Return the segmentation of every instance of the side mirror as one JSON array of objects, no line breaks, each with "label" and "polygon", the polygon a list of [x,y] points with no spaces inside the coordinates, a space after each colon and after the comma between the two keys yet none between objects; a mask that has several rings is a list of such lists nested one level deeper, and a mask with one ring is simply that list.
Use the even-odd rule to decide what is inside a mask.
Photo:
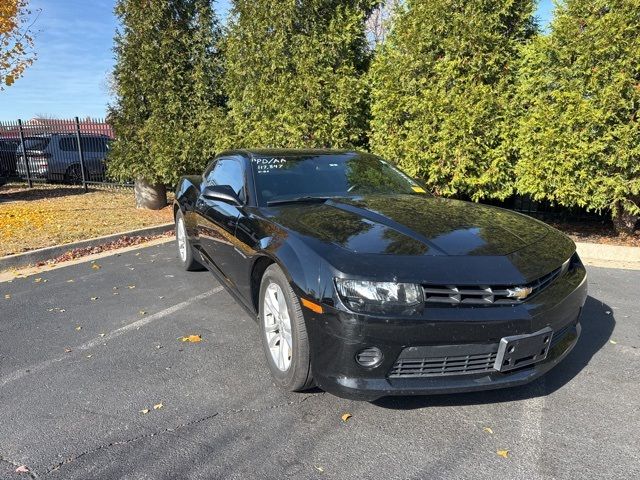
[{"label": "side mirror", "polygon": [[202,193],[202,197],[206,199],[227,203],[232,205],[239,206],[243,204],[240,199],[233,189],[228,185],[208,185],[203,188]]}]

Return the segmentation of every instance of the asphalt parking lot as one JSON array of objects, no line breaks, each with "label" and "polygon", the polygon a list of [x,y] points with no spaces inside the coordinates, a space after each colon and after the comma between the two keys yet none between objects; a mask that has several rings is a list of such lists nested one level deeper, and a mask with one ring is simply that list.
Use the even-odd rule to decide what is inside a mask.
[{"label": "asphalt parking lot", "polygon": [[[517,479],[640,478],[640,299],[640,271],[589,268],[590,292],[583,318],[583,335],[577,347],[557,369],[526,387],[499,391],[445,396],[382,399],[373,403],[352,402],[316,390],[303,394],[284,393],[272,385],[262,356],[256,325],[207,272],[187,273],[179,269],[172,244],[163,244],[83,263],[0,284],[0,478],[121,479],[300,478],[431,478]],[[182,342],[181,336],[202,335],[201,343]],[[15,473],[15,469],[25,464],[31,473]],[[345,412],[353,415],[346,423],[340,418]],[[497,450],[510,451],[504,459]]]}]

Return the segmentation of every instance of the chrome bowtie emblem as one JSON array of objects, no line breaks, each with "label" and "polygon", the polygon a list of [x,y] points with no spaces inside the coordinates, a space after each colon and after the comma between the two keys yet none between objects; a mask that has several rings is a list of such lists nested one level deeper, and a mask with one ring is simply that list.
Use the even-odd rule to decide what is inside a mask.
[{"label": "chrome bowtie emblem", "polygon": [[527,298],[531,294],[533,289],[530,287],[516,287],[512,289],[507,289],[507,297],[511,298],[515,298],[519,300],[523,300]]}]

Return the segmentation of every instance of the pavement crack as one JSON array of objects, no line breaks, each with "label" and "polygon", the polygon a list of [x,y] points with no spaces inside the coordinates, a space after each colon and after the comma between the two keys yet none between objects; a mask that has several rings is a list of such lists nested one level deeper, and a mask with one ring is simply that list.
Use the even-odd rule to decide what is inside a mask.
[{"label": "pavement crack", "polygon": [[215,412],[181,424],[173,427],[169,427],[159,430],[139,435],[128,439],[106,443],[90,449],[81,452],[76,455],[67,458],[55,464],[47,469],[44,476],[58,470],[62,467],[79,459],[85,456],[116,446],[124,445],[167,433],[172,434],[180,430],[218,417],[237,414],[248,413],[258,413],[270,410],[283,408],[304,403],[309,399],[323,395],[326,392],[321,392],[308,395],[299,400],[282,403],[260,408],[251,408],[231,409],[220,412]]}]

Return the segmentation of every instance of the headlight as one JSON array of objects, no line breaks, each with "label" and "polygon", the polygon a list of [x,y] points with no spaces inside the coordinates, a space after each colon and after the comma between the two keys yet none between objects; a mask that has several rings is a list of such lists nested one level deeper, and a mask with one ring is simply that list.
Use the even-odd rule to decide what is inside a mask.
[{"label": "headlight", "polygon": [[356,312],[371,313],[413,313],[423,302],[423,291],[420,285],[409,283],[379,282],[343,279],[336,279],[335,281],[338,293],[348,308]]}]

